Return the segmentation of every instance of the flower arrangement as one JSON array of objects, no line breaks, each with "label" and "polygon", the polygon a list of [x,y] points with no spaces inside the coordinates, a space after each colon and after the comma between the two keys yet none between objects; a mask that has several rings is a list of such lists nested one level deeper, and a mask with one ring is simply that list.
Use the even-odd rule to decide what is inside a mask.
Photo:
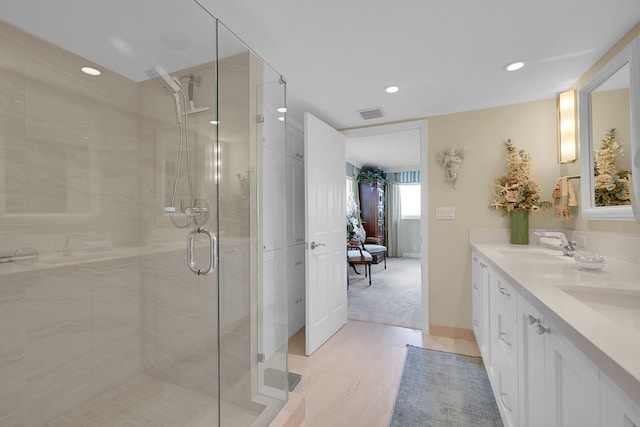
[{"label": "flower arrangement", "polygon": [[630,171],[626,170],[618,169],[616,163],[619,156],[624,156],[623,149],[618,142],[615,135],[615,128],[608,130],[602,142],[601,148],[594,151],[594,194],[596,206],[626,205],[631,204],[629,184]]},{"label": "flower arrangement", "polygon": [[517,146],[509,139],[506,144],[508,168],[506,173],[497,177],[494,184],[494,195],[490,206],[495,208],[505,215],[515,210],[535,211],[552,207],[550,202],[541,200],[541,187],[537,181],[530,176],[530,156],[523,150],[518,150]]},{"label": "flower arrangement", "polygon": [[361,242],[364,242],[366,235],[362,222],[359,209],[357,204],[352,193],[350,196],[346,204],[346,219],[347,237],[347,241],[352,240],[357,240]]}]

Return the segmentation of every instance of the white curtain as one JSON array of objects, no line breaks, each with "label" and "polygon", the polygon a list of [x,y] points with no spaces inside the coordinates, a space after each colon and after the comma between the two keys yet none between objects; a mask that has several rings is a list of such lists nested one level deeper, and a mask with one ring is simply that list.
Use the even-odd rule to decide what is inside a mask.
[{"label": "white curtain", "polygon": [[402,212],[400,190],[401,184],[420,183],[420,171],[407,171],[387,174],[386,219],[387,240],[386,243],[388,256],[395,257],[402,257],[404,253],[402,227]]},{"label": "white curtain", "polygon": [[347,176],[347,198],[349,198],[349,193],[353,194],[353,197],[355,202],[358,207],[358,211],[360,211],[359,191],[358,184],[357,180],[352,176]]},{"label": "white curtain", "polygon": [[386,219],[387,239],[386,243],[387,251],[387,255],[391,257],[402,257],[404,252],[402,241],[402,213],[400,197],[400,184],[396,182],[393,174],[388,174],[388,178],[386,204]]}]

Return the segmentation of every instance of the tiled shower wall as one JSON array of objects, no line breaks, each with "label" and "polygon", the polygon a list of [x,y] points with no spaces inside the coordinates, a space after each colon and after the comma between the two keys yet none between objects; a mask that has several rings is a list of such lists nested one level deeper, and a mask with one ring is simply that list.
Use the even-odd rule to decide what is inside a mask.
[{"label": "tiled shower wall", "polygon": [[[164,139],[175,143],[177,133],[172,104],[160,89],[150,84],[138,84],[105,69],[99,79],[78,73],[85,60],[0,21],[0,249],[0,255],[8,255],[20,247],[31,246],[39,251],[41,260],[29,266],[0,263],[0,425],[38,426],[134,373],[143,370],[180,385],[211,395],[217,394],[217,289],[215,275],[200,286],[189,286],[183,272],[185,253],[186,231],[174,229],[162,214],[167,192],[163,169],[166,159],[176,155],[177,145],[163,144]],[[45,262],[63,256],[55,250],[66,246],[73,255],[89,253],[96,243],[106,242],[110,260],[65,265]],[[140,105],[152,106],[141,111]]]}]

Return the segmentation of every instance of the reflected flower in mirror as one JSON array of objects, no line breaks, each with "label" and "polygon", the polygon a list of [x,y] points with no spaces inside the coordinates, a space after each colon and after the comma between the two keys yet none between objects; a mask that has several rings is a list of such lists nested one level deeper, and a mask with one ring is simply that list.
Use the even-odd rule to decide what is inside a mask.
[{"label": "reflected flower in mirror", "polygon": [[624,151],[617,140],[615,134],[615,128],[608,130],[605,137],[602,141],[601,148],[594,151],[594,190],[595,206],[602,206],[627,205],[631,204],[630,195],[629,181],[631,174],[629,170],[619,169],[617,165],[618,157],[624,156]]}]

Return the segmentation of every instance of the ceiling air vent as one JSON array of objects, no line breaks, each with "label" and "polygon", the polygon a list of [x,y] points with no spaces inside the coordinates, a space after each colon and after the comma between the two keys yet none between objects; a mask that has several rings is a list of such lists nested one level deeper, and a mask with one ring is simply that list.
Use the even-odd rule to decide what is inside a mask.
[{"label": "ceiling air vent", "polygon": [[372,108],[364,110],[361,110],[357,111],[361,116],[364,120],[369,120],[373,119],[382,118],[384,114],[383,113],[382,109],[378,107],[379,108]]}]

